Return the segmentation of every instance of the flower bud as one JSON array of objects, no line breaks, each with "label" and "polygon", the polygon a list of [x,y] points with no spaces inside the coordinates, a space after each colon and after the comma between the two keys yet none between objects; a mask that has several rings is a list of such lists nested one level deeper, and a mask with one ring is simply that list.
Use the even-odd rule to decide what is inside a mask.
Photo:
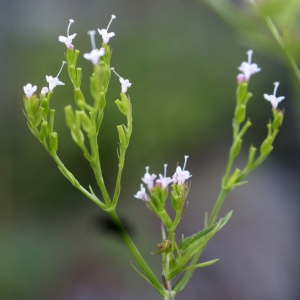
[{"label": "flower bud", "polygon": [[118,127],[117,125],[118,135],[119,133],[120,148],[126,149],[127,145],[127,140],[126,135],[124,131],[124,126],[120,125]]},{"label": "flower bud", "polygon": [[255,147],[251,146],[250,147],[249,152],[247,165],[246,168],[250,170],[252,169],[253,163],[255,156],[255,154],[257,150]]},{"label": "flower bud", "polygon": [[260,151],[261,155],[267,155],[271,152],[273,148],[272,144],[273,142],[273,138],[270,136],[268,136],[263,142],[260,147]]},{"label": "flower bud", "polygon": [[69,128],[72,128],[74,123],[75,119],[74,113],[72,107],[69,105],[65,107],[65,116],[66,122]]},{"label": "flower bud", "polygon": [[56,153],[58,148],[58,134],[56,132],[52,132],[50,135],[49,140],[49,148],[51,152],[52,153]]},{"label": "flower bud", "polygon": [[91,123],[90,119],[86,114],[84,111],[81,111],[77,114],[80,114],[81,124],[82,126],[85,131],[85,132],[89,132],[91,128]]},{"label": "flower bud", "polygon": [[75,84],[76,84],[75,78],[76,80],[76,75],[75,66],[72,64],[68,64],[68,71],[70,79],[74,85]]},{"label": "flower bud", "polygon": [[76,68],[76,81],[77,87],[80,87],[82,78],[82,69],[80,68]]},{"label": "flower bud", "polygon": [[38,127],[41,122],[43,115],[44,108],[40,107],[39,108],[33,118],[33,122],[36,127]]},{"label": "flower bud", "polygon": [[241,104],[245,98],[247,93],[248,87],[248,82],[244,81],[244,82],[238,84],[238,87],[236,93],[237,104]]},{"label": "flower bud", "polygon": [[41,131],[40,131],[42,139],[45,140],[47,139],[49,132],[48,123],[47,121],[43,121],[41,124]]},{"label": "flower bud", "polygon": [[237,105],[236,109],[235,110],[235,115],[234,113],[235,122],[238,124],[242,124],[240,123],[244,122],[246,115],[246,105],[242,104],[241,105]]},{"label": "flower bud", "polygon": [[85,99],[83,94],[79,88],[75,88],[74,91],[76,105],[81,109],[83,109],[85,104]]},{"label": "flower bud", "polygon": [[232,159],[238,156],[241,150],[242,145],[242,141],[243,140],[239,139],[238,140],[234,142],[230,149],[230,158]]}]

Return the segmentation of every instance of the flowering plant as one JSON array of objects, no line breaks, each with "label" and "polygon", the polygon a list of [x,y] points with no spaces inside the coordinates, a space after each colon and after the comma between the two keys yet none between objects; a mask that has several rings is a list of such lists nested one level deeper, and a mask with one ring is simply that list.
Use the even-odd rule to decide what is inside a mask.
[{"label": "flowering plant", "polygon": [[[216,263],[218,259],[197,263],[208,242],[228,221],[233,211],[228,212],[226,216],[218,219],[219,212],[226,195],[235,188],[245,183],[244,178],[267,158],[273,148],[273,143],[283,121],[283,112],[276,108],[278,104],[285,97],[276,97],[276,93],[279,83],[276,82],[273,95],[264,95],[265,99],[271,102],[272,106],[273,118],[267,125],[267,136],[260,146],[260,154],[256,155],[257,150],[254,146],[250,146],[248,159],[243,169],[236,169],[232,171],[233,162],[240,153],[244,136],[251,125],[250,119],[246,120],[246,107],[252,95],[247,89],[252,75],[261,71],[257,64],[251,63],[253,51],[248,51],[248,62],[243,62],[239,68],[241,72],[237,77],[236,104],[233,121],[233,141],[229,153],[229,159],[222,181],[219,195],[210,214],[205,213],[205,220],[203,229],[188,237],[178,236],[177,227],[183,217],[188,207],[187,196],[191,187],[190,182],[192,176],[186,168],[188,156],[185,156],[183,167],[178,165],[172,177],[167,177],[167,164],[164,165],[164,175],[149,174],[150,167],[146,167],[146,172],[142,178],[140,190],[133,196],[143,201],[148,208],[159,218],[162,224],[162,240],[158,243],[156,255],[162,255],[162,281],[159,280],[140,253],[124,228],[116,210],[120,194],[122,172],[124,167],[126,154],[132,132],[132,110],[130,98],[126,94],[131,84],[128,79],[123,78],[110,66],[111,52],[108,42],[116,34],[107,32],[112,21],[117,17],[113,15],[106,29],[97,29],[103,40],[102,47],[97,49],[95,39],[96,30],[88,31],[91,39],[92,49],[90,53],[85,53],[82,57],[91,61],[95,69],[90,79],[90,92],[94,102],[89,105],[81,89],[82,69],[76,65],[80,51],[72,44],[76,34],[69,35],[70,26],[74,21],[70,20],[67,32],[67,37],[61,36],[57,39],[66,45],[67,49],[65,54],[69,77],[74,89],[74,98],[77,109],[73,109],[71,105],[65,106],[65,118],[73,140],[82,151],[84,156],[91,166],[101,193],[101,198],[90,188],[84,188],[75,177],[65,166],[58,156],[58,135],[54,128],[54,120],[55,110],[50,108],[50,100],[57,85],[65,85],[58,78],[65,61],[56,77],[45,76],[50,88],[42,87],[39,97],[35,94],[37,87],[29,83],[24,86],[24,107],[29,129],[41,143],[56,163],[61,172],[71,184],[108,214],[119,229],[122,238],[138,264],[140,271],[132,264],[133,268],[154,287],[163,299],[174,299],[177,294],[182,291],[190,279],[195,269]],[[126,125],[122,124],[117,127],[119,139],[118,156],[118,170],[115,187],[111,196],[107,190],[103,177],[98,148],[98,138],[106,104],[106,95],[112,71],[118,76],[121,86],[120,101],[118,98],[115,102],[120,113],[126,117]],[[166,202],[170,199],[175,215],[173,220],[166,208]],[[180,276],[176,283],[172,282],[178,274]]]}]

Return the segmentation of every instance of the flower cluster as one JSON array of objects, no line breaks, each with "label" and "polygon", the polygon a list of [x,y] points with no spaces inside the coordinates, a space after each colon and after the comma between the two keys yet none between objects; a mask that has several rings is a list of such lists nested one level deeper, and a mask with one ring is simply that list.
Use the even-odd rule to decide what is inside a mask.
[{"label": "flower cluster", "polygon": [[[172,183],[176,185],[183,185],[187,179],[188,179],[192,176],[189,171],[185,170],[186,165],[188,156],[185,156],[185,160],[183,168],[179,166],[177,166],[176,171],[172,177],[172,178],[166,176],[167,168],[167,164],[164,164],[164,175],[160,174],[159,175],[159,179],[156,179],[158,175],[154,174],[150,174],[149,171],[150,167],[148,165],[146,168],[146,172],[142,178],[141,178],[143,182],[147,187],[150,193],[155,187],[159,187],[164,190],[167,189],[168,185]],[[148,201],[150,198],[146,192],[146,191],[144,187],[142,183],[140,186],[140,190],[133,196],[136,198],[146,201]]]},{"label": "flower cluster", "polygon": [[[83,54],[84,58],[91,61],[94,66],[98,65],[101,57],[105,55],[105,45],[98,50],[96,47],[95,36],[96,32],[95,30],[91,30],[87,32],[90,36],[92,48],[91,52]],[[54,88],[58,85],[65,85],[58,78],[63,66],[62,66],[56,77],[46,76],[46,79],[49,85],[49,88],[45,87],[42,88],[41,93],[42,95],[46,95],[49,91],[52,92]],[[59,36],[57,41],[64,43],[68,49],[74,49],[74,45],[72,43],[77,34],[75,33],[70,35],[69,33],[71,25],[74,21],[73,19],[69,19],[69,24],[67,28],[67,36]],[[117,18],[113,14],[109,23],[106,29],[98,29],[98,31],[101,36],[103,40],[103,44],[107,44],[111,37],[115,36],[115,32],[108,32],[108,31],[113,19]],[[29,83],[23,87],[23,89],[27,99],[31,98],[36,91],[38,86]],[[114,71],[114,72],[119,78],[121,85],[121,93],[126,93],[131,84],[128,79],[125,79],[120,76]]]}]

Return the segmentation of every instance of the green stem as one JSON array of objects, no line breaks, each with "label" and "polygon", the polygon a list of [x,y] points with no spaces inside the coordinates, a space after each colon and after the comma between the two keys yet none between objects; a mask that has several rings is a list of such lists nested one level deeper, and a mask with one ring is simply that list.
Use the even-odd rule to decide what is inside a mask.
[{"label": "green stem", "polygon": [[[112,211],[108,212],[113,221],[118,228],[121,235],[126,245],[140,267],[149,280],[161,296],[165,294],[165,290],[161,283],[160,282],[156,277],[142,256],[124,228],[116,212],[115,211]],[[164,298],[167,299],[169,298]]]},{"label": "green stem", "polygon": [[97,136],[96,132],[93,131],[93,133],[89,134],[90,145],[91,149],[92,159],[90,162],[92,168],[94,172],[97,182],[98,185],[100,189],[105,202],[107,206],[111,206],[111,201],[105,186],[101,168],[99,153],[98,149]]},{"label": "green stem", "polygon": [[218,214],[221,208],[224,201],[225,197],[228,192],[227,192],[222,188],[220,192],[216,202],[211,213],[210,217],[209,217],[207,226],[210,226],[214,224],[218,216]]},{"label": "green stem", "polygon": [[[106,205],[101,201],[94,195],[90,193],[85,189],[81,186],[77,180],[76,181],[77,184],[75,184],[68,178],[71,183],[87,197],[91,200],[102,209],[106,209]],[[66,173],[70,173],[59,158],[56,153],[54,155],[50,154],[60,168],[60,170],[64,170]]]}]

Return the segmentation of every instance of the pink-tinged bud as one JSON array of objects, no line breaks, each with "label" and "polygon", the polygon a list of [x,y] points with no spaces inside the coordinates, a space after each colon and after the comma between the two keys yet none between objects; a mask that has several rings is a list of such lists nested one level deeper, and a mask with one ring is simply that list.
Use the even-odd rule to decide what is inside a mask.
[{"label": "pink-tinged bud", "polygon": [[245,81],[245,77],[244,74],[241,73],[237,75],[237,83],[243,83]]}]

